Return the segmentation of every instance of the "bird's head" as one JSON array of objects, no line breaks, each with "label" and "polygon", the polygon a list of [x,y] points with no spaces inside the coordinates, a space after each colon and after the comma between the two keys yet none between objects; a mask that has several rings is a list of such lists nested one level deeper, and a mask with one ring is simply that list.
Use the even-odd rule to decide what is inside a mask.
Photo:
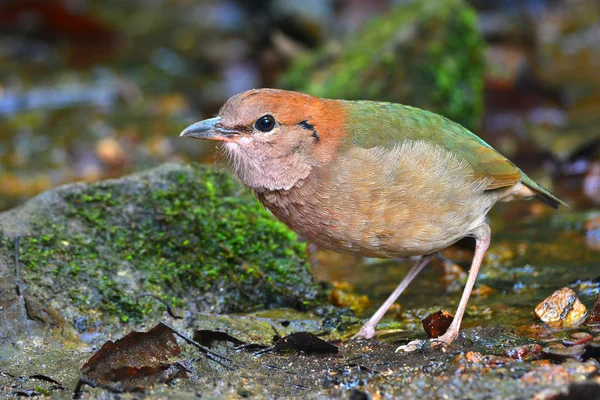
[{"label": "bird's head", "polygon": [[343,135],[344,109],[340,101],[321,99],[300,93],[273,89],[260,89],[244,92],[234,96],[225,103],[216,117],[198,122],[187,127],[180,136],[222,142],[235,172],[244,184],[256,190],[288,190],[301,180],[306,179],[315,166],[322,165],[332,160]]}]

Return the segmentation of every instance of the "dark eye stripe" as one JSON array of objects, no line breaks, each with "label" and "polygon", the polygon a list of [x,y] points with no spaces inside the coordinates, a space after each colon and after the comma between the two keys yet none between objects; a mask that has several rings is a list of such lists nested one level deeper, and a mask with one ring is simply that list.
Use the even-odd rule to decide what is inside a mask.
[{"label": "dark eye stripe", "polygon": [[244,125],[236,125],[230,130],[240,133],[250,133],[252,132],[252,128],[248,126]]},{"label": "dark eye stripe", "polygon": [[319,142],[320,141],[320,137],[313,124],[310,123],[306,120],[300,121],[297,125],[303,128],[312,132],[312,136],[315,138],[315,142]]}]

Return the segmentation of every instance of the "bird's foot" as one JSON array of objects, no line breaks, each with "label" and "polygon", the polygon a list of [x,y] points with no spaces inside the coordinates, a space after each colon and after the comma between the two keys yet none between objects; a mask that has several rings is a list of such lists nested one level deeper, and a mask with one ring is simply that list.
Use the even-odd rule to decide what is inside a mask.
[{"label": "bird's foot", "polygon": [[428,340],[415,340],[408,343],[409,344],[399,346],[395,351],[397,353],[403,352],[426,351],[424,350],[438,349],[445,352],[448,345],[446,342],[435,339],[430,339]]},{"label": "bird's foot", "polygon": [[352,338],[354,340],[363,338],[366,339],[370,339],[376,336],[376,333],[374,327],[370,326],[367,322],[367,324],[363,325],[359,331],[359,332],[355,334]]},{"label": "bird's foot", "polygon": [[428,350],[437,350],[445,352],[456,337],[458,333],[455,333],[449,330],[444,334],[436,338],[425,340],[416,340],[412,341],[405,345],[399,346],[395,351],[396,353],[401,352],[410,352]]}]

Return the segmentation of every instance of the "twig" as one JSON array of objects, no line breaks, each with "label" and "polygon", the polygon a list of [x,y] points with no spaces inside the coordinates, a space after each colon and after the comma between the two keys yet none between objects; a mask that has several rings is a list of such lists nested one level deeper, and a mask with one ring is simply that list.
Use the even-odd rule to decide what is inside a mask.
[{"label": "twig", "polygon": [[179,319],[183,319],[183,317],[176,315],[170,304],[167,303],[167,302],[156,295],[152,293],[146,292],[147,293],[142,293],[135,297],[136,303],[140,298],[145,297],[151,297],[157,300],[163,304],[167,308],[167,312],[172,318]]},{"label": "twig", "polygon": [[162,321],[160,323],[167,328],[173,333],[178,336],[189,344],[195,347],[203,353],[208,358],[216,362],[222,366],[229,370],[235,369],[225,364],[224,364],[222,360],[225,360],[235,365],[235,363],[230,359],[226,357],[220,355],[203,346],[197,342],[176,330],[177,329]]},{"label": "twig", "polygon": [[270,353],[275,352],[277,348],[276,347],[275,345],[271,346],[270,346],[261,350],[259,350],[253,353],[254,356],[259,356]]},{"label": "twig", "polygon": [[39,374],[35,374],[28,377],[31,379],[42,380],[50,383],[56,387],[56,389],[62,390],[66,389],[65,388],[62,384],[50,377],[43,375]]}]

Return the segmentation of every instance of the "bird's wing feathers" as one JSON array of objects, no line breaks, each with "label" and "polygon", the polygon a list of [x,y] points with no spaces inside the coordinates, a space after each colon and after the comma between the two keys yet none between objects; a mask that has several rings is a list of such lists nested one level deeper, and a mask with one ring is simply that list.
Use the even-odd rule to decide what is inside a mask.
[{"label": "bird's wing feathers", "polygon": [[392,103],[362,102],[347,102],[349,109],[346,128],[351,145],[367,148],[379,146],[391,148],[406,140],[425,141],[442,147],[454,154],[463,158],[473,169],[474,176],[488,179],[489,183],[486,189],[491,190],[513,185],[521,181],[522,175],[520,169],[477,136],[462,126],[437,114],[416,108]]},{"label": "bird's wing feathers", "polygon": [[492,148],[472,140],[466,140],[461,144],[467,155],[460,153],[469,163],[473,168],[475,176],[479,176],[491,179],[486,189],[490,190],[514,185],[521,180],[521,171],[511,162]]}]

